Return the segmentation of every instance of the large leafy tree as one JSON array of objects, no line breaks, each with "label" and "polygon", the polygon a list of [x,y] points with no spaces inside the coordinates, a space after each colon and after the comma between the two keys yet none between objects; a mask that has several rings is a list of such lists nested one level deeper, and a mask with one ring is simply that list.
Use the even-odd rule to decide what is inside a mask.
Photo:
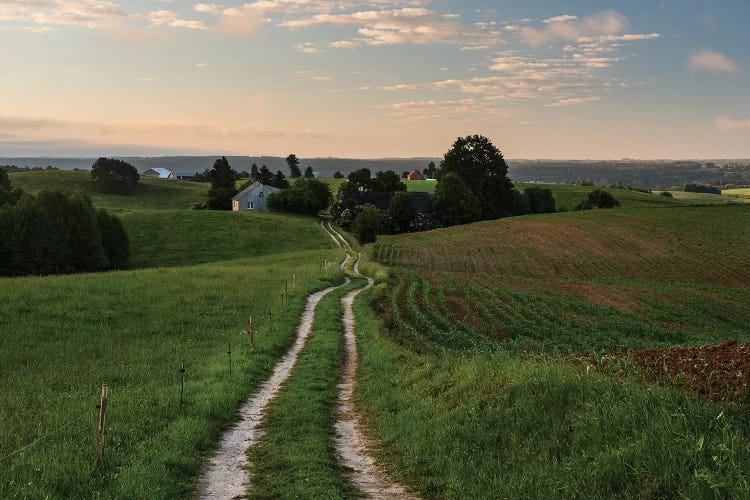
[{"label": "large leafy tree", "polygon": [[395,172],[390,170],[388,171],[383,171],[376,173],[375,177],[370,184],[370,188],[372,191],[383,192],[391,192],[406,191],[407,187]]},{"label": "large leafy tree", "polygon": [[209,191],[207,204],[209,209],[214,210],[232,210],[232,199],[237,193],[235,186],[235,181],[237,178],[237,172],[232,169],[226,157],[222,157],[216,160],[209,174],[209,178],[211,183],[211,187]]},{"label": "large leafy tree", "polygon": [[299,167],[300,162],[295,154],[290,154],[285,160],[289,168],[290,172],[290,178],[295,179],[300,178],[302,175],[301,171]]},{"label": "large leafy tree", "polygon": [[139,177],[138,171],[130,164],[121,160],[109,158],[100,158],[92,165],[91,175],[98,191],[113,194],[129,194],[133,192],[138,185]]},{"label": "large leafy tree", "polygon": [[366,168],[361,168],[363,169],[356,170],[350,173],[347,178],[347,182],[342,187],[342,191],[366,191],[371,189],[371,171]]},{"label": "large leafy tree", "polygon": [[401,233],[408,232],[410,225],[417,216],[417,210],[412,197],[409,193],[401,191],[394,193],[391,199],[389,212],[391,225],[391,230],[396,233]]},{"label": "large leafy tree", "polygon": [[507,178],[508,167],[501,152],[488,138],[478,135],[474,135],[457,139],[451,148],[445,155],[441,165],[441,183],[443,177],[450,173],[455,173],[463,180],[467,187],[480,201],[483,219],[493,219],[510,215],[512,210],[512,182]]}]

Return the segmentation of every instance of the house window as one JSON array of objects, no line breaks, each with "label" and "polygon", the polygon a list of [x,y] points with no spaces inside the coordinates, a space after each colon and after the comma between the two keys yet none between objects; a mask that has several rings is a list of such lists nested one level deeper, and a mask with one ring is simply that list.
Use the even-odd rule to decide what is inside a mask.
[{"label": "house window", "polygon": [[254,205],[253,201],[249,200],[248,201],[248,209],[254,209]]},{"label": "house window", "polygon": [[264,197],[264,193],[262,190],[259,194],[259,198],[263,198]]}]

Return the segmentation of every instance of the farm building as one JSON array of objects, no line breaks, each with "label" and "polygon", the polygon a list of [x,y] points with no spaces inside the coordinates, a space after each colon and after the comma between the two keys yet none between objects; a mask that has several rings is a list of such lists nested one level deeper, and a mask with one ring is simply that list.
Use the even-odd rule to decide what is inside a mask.
[{"label": "farm building", "polygon": [[259,182],[255,182],[233,197],[232,202],[232,207],[233,211],[267,211],[267,198],[272,193],[280,191],[280,189],[272,186],[265,185]]},{"label": "farm building", "polygon": [[418,171],[419,170],[414,169],[407,175],[407,179],[410,181],[415,180],[425,180],[423,174]]},{"label": "farm building", "polygon": [[152,168],[140,174],[145,177],[157,177],[163,179],[175,179],[176,177],[173,172],[165,168]]}]

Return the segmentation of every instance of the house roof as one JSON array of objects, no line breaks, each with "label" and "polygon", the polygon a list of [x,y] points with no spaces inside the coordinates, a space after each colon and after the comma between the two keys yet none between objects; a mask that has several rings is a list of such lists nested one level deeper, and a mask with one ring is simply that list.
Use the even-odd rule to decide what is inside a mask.
[{"label": "house roof", "polygon": [[238,200],[244,195],[255,190],[256,188],[261,187],[265,188],[271,192],[276,192],[280,190],[280,189],[273,186],[263,184],[259,182],[254,182],[240,192],[232,198],[233,201]]},{"label": "house roof", "polygon": [[169,170],[165,168],[152,168],[148,171],[152,171],[158,174],[160,179],[161,178],[167,178],[173,175],[173,173]]}]

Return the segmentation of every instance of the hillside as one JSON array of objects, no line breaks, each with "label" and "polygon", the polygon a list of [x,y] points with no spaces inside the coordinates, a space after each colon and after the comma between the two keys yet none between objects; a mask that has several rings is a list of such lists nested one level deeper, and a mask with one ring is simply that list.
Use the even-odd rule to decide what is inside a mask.
[{"label": "hillside", "polygon": [[665,495],[690,498],[746,498],[750,493],[750,420],[746,411],[750,395],[749,330],[746,319],[750,316],[750,218],[750,207],[718,205],[606,210],[520,217],[408,235],[381,237],[370,253],[381,262],[392,266],[390,278],[381,283],[369,298],[377,316],[362,303],[357,314],[368,319],[362,344],[362,398],[376,436],[383,444],[382,456],[398,480],[408,481],[429,497],[481,497],[488,491],[501,498],[653,498]]},{"label": "hillside", "polygon": [[181,266],[235,259],[313,250],[323,250],[330,247],[330,241],[320,238],[321,230],[314,219],[307,217],[261,213],[242,213],[226,212],[161,210],[157,211],[133,211],[119,214],[130,239],[131,249],[130,267]]},{"label": "hillside", "polygon": [[151,178],[141,178],[135,192],[126,196],[112,195],[96,193],[91,178],[90,171],[30,171],[9,174],[10,179],[13,186],[31,193],[35,193],[42,190],[57,189],[70,192],[83,192],[89,194],[94,205],[99,208],[116,209],[188,209],[194,204],[204,200],[209,188],[208,184],[174,180],[166,180]]},{"label": "hillside", "polygon": [[[394,293],[394,305],[422,336],[432,331],[417,321],[422,317],[409,309],[417,296],[423,293],[435,299],[436,316],[445,315],[467,321],[466,329],[480,341],[489,339],[513,346],[537,350],[561,350],[620,349],[683,344],[692,345],[732,338],[750,338],[742,319],[750,313],[750,301],[744,298],[750,278],[746,263],[750,250],[750,227],[745,223],[749,208],[738,206],[717,206],[580,212],[513,218],[415,234],[381,238],[372,253],[379,261],[401,268],[399,285]],[[436,328],[434,342],[450,346],[450,338],[439,338],[444,328]],[[556,334],[562,327],[571,334],[563,336]]]}]

